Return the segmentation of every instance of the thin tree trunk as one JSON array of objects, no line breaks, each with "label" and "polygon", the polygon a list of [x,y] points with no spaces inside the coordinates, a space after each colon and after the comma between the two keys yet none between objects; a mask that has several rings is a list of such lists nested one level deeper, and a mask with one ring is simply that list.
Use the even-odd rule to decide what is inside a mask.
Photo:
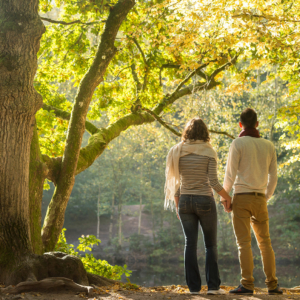
[{"label": "thin tree trunk", "polygon": [[115,210],[114,205],[115,207],[115,194],[113,190],[113,192],[111,206],[111,214],[110,218],[109,233],[109,244],[111,244],[113,229],[114,214]]},{"label": "thin tree trunk", "polygon": [[99,185],[98,195],[97,208],[97,236],[98,240],[100,236],[100,193],[101,191],[100,187],[100,183]]},{"label": "thin tree trunk", "polygon": [[164,201],[165,203],[164,196],[164,192],[161,197],[162,200],[161,203],[160,219],[160,227],[161,231],[163,229],[164,213],[165,213],[164,206]]},{"label": "thin tree trunk", "polygon": [[155,235],[155,229],[154,214],[153,205],[153,201],[152,197],[150,197],[151,207],[151,213],[152,227],[152,231],[153,243],[155,243],[155,238],[156,240]]},{"label": "thin tree trunk", "polygon": [[[151,212],[151,216],[152,226],[152,231],[153,243],[155,243],[155,224],[154,215],[153,202],[153,198],[151,194],[150,195]],[[152,187],[151,173],[151,169],[149,165],[148,169],[148,173],[150,181],[150,186]]]},{"label": "thin tree trunk", "polygon": [[0,110],[0,246],[0,282],[8,283],[12,282],[13,265],[17,264],[32,252],[29,217],[29,176],[30,148],[35,121],[35,113],[42,105],[42,97],[34,90],[33,81],[37,66],[37,53],[40,39],[44,31],[44,27],[38,15],[38,0],[26,0],[22,1],[16,0],[0,0]]},{"label": "thin tree trunk", "polygon": [[119,226],[118,231],[119,245],[121,248],[122,244],[122,197],[119,197],[118,212],[118,228]]},{"label": "thin tree trunk", "polygon": [[[142,152],[142,160],[140,176],[140,200],[139,211],[138,228],[138,233],[140,236],[141,230],[142,213],[142,205],[143,185],[143,170],[144,156],[144,152]],[[144,146],[142,143],[142,147]]]},{"label": "thin tree trunk", "polygon": [[274,86],[275,92],[273,106],[273,116],[271,128],[270,135],[270,140],[273,141],[274,141],[274,129],[276,120],[277,112],[277,107],[278,89],[278,82],[277,71],[275,68],[275,81]]},{"label": "thin tree trunk", "polygon": [[30,153],[30,162],[29,185],[29,214],[31,237],[31,242],[34,254],[43,254],[43,245],[41,235],[41,211],[43,192],[44,181],[45,181],[47,169],[46,165],[43,163],[40,151],[37,129],[35,124],[34,132],[31,144]]}]

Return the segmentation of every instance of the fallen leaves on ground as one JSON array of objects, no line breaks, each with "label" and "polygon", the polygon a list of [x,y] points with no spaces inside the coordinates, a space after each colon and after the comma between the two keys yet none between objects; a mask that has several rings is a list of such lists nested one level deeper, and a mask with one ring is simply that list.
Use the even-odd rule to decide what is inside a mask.
[{"label": "fallen leaves on ground", "polygon": [[[189,290],[187,286],[181,285],[160,286],[154,287],[143,287],[133,284],[129,282],[127,283],[122,283],[118,282],[114,285],[102,288],[100,287],[94,290],[95,293],[100,295],[114,293],[118,291],[125,291],[125,290],[134,292],[151,293],[162,293],[165,295],[169,293],[185,294],[189,294]],[[286,295],[299,294],[300,292],[300,287],[296,287],[289,289],[285,288],[281,288]],[[257,294],[267,294],[268,292],[266,288],[255,288],[254,293]],[[228,292],[237,287],[227,286],[219,286],[223,289]],[[208,289],[207,286],[202,286],[201,292],[207,292]],[[123,298],[120,295],[119,299]]]},{"label": "fallen leaves on ground", "polygon": [[141,290],[141,287],[135,284],[129,283],[131,282],[125,283],[118,282],[114,284],[114,285],[106,287],[103,288],[99,287],[93,290],[95,294],[105,294],[114,293],[118,291],[122,291],[126,290],[135,291]]}]

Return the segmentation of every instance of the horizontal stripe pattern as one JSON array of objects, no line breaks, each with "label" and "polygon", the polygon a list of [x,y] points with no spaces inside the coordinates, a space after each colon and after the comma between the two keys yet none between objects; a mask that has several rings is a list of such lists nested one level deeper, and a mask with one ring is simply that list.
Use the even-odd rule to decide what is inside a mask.
[{"label": "horizontal stripe pattern", "polygon": [[185,194],[200,195],[205,195],[210,196],[213,194],[212,187],[217,193],[223,189],[218,180],[217,173],[217,163],[215,159],[210,157],[194,154],[190,154],[180,158],[179,163],[179,168],[181,184],[179,189],[175,195],[176,196]]}]

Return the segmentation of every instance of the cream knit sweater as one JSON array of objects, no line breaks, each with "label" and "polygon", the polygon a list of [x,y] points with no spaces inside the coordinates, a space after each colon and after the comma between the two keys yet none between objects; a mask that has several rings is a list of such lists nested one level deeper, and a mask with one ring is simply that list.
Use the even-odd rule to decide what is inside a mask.
[{"label": "cream knit sweater", "polygon": [[244,136],[236,139],[232,142],[229,152],[224,182],[223,186],[228,194],[234,186],[234,193],[258,192],[266,194],[266,199],[269,200],[273,194],[277,184],[277,160],[275,148],[272,142],[262,138],[256,138],[248,136]]},{"label": "cream knit sweater", "polygon": [[193,153],[199,155],[201,155],[213,158],[217,161],[217,154],[210,143],[199,140],[188,140],[185,142],[181,142],[172,147],[169,152],[167,156],[166,163],[166,169],[165,173],[166,177],[165,188],[165,209],[172,209],[176,206],[174,204],[175,194],[180,186],[179,160],[181,156],[182,157]]}]

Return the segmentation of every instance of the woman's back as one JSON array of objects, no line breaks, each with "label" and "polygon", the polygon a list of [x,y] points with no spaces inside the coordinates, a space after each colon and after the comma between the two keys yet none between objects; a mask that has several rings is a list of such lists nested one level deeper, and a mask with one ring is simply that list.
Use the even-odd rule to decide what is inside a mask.
[{"label": "woman's back", "polygon": [[217,172],[217,163],[215,159],[211,157],[200,155],[194,154],[190,154],[184,156],[180,158],[179,163],[180,180],[181,180],[180,194],[199,195],[204,195],[211,196],[213,192],[212,189],[213,188],[218,192],[224,188],[218,183]]}]

